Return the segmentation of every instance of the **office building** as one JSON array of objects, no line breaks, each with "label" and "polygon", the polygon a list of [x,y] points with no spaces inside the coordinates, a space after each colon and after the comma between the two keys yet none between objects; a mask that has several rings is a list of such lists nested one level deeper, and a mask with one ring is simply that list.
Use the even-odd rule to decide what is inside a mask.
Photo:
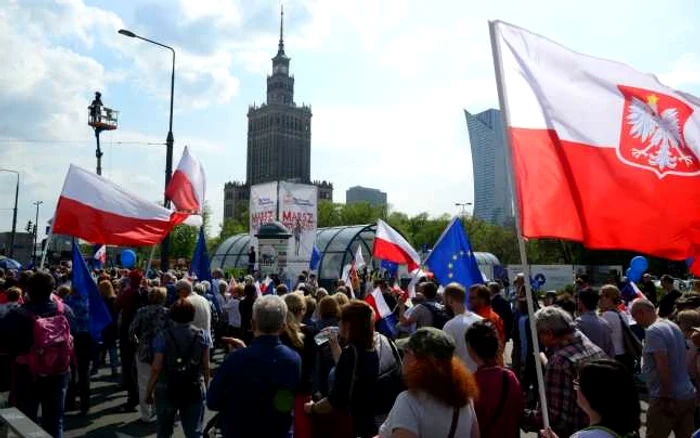
[{"label": "office building", "polygon": [[500,112],[494,108],[477,114],[473,114],[465,110],[465,114],[468,128],[472,154],[474,185],[474,217],[490,223],[503,226],[512,222],[513,218],[513,197],[509,182],[509,176],[506,164],[504,133]]},{"label": "office building", "polygon": [[387,194],[377,189],[358,186],[354,186],[346,191],[346,204],[365,202],[373,206],[387,206]]}]

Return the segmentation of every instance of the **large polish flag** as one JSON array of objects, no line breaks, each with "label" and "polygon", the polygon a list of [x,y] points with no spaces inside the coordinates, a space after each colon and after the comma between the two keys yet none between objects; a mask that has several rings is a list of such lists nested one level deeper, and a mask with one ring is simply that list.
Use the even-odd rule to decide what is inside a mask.
[{"label": "large polish flag", "polygon": [[501,22],[491,22],[491,31],[496,70],[511,143],[518,202],[523,237],[549,237],[579,241],[591,249],[625,249],[678,260],[700,253],[700,99],[665,86],[653,75],[639,72],[624,64],[580,54],[524,29]]},{"label": "large polish flag", "polygon": [[177,168],[173,174],[165,193],[166,197],[172,201],[178,211],[197,212],[201,212],[203,207],[205,196],[206,182],[204,170],[201,162],[189,153],[189,148],[185,147],[184,151]]},{"label": "large polish flag", "polygon": [[62,192],[59,198],[52,228],[53,233],[78,237],[90,242],[112,245],[129,246],[141,246],[158,244],[175,226],[185,220],[186,214],[174,213],[163,207],[132,194],[106,179],[82,168],[71,165],[66,176]]},{"label": "large polish flag", "polygon": [[410,273],[420,266],[420,256],[402,236],[385,222],[380,219],[377,223],[377,228],[373,248],[373,256],[381,259],[390,261],[399,264],[406,264]]}]

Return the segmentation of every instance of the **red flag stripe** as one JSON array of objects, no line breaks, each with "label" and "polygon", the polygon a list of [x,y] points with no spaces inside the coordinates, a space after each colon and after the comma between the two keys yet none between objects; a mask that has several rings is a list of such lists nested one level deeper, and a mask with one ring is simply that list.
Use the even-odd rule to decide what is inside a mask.
[{"label": "red flag stripe", "polygon": [[637,169],[621,162],[614,147],[593,147],[583,144],[560,140],[554,130],[538,129],[510,128],[523,236],[530,238],[559,238],[580,241],[592,249],[625,249],[682,261],[697,251],[692,242],[700,242],[700,186],[695,178],[672,175],[659,179],[654,173]]}]

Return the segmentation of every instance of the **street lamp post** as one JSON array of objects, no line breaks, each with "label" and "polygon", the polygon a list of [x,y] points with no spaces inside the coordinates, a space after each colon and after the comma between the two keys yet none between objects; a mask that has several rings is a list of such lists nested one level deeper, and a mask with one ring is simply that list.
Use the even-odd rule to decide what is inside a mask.
[{"label": "street lamp post", "polygon": [[0,172],[4,172],[13,173],[16,175],[16,186],[13,213],[12,227],[9,254],[10,258],[14,258],[14,251],[16,235],[17,216],[18,208],[19,181],[19,172],[14,170],[6,169],[0,169]]},{"label": "street lamp post", "polygon": [[466,217],[466,208],[467,206],[471,206],[474,204],[471,202],[465,202],[463,203],[455,203],[455,206],[460,207],[461,207],[461,214],[463,218]]},{"label": "street lamp post", "polygon": [[35,267],[36,265],[36,249],[38,241],[38,226],[39,208],[42,203],[43,205],[43,201],[36,201],[32,204],[36,206],[36,215],[34,227],[34,241],[32,257],[34,264]]},{"label": "street lamp post", "polygon": [[[138,35],[126,29],[120,29],[118,33],[131,38],[136,38],[167,49],[171,51],[172,55],[172,67],[171,78],[170,101],[169,124],[169,130],[166,139],[166,159],[165,182],[166,189],[172,176],[174,136],[172,131],[173,121],[174,82],[175,80],[175,50],[171,47],[147,38]],[[169,267],[169,249],[170,239],[168,234],[161,243],[161,270],[166,271]],[[164,204],[166,208],[170,206],[170,202],[166,195],[164,200]]]}]

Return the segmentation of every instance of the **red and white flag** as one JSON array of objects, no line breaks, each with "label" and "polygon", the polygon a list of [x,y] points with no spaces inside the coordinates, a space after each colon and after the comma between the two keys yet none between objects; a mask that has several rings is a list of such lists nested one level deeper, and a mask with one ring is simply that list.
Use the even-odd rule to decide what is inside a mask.
[{"label": "red and white flag", "polygon": [[373,249],[373,256],[380,259],[407,265],[409,273],[420,266],[420,257],[416,251],[412,247],[399,233],[382,220],[378,220]]},{"label": "red and white flag", "polygon": [[383,318],[388,316],[392,314],[392,309],[388,305],[385,300],[382,293],[381,289],[376,288],[364,299],[375,311],[375,321]]},{"label": "red and white flag", "polygon": [[185,147],[176,171],[174,172],[165,192],[167,198],[171,200],[178,211],[184,211],[196,213],[201,213],[205,198],[206,181],[203,167],[199,161],[189,153],[188,147]]},{"label": "red and white flag", "polygon": [[103,265],[106,263],[106,258],[107,254],[106,249],[106,245],[101,245],[95,253],[94,255],[94,259],[98,261]]},{"label": "red and white flag", "polygon": [[570,50],[550,40],[515,26],[500,22],[492,22],[491,27],[497,73],[512,146],[513,163],[523,236],[530,238],[558,238],[579,241],[591,249],[625,249],[682,261],[700,251],[700,99],[665,86],[653,75],[639,72],[624,64],[584,55]]},{"label": "red and white flag", "polygon": [[82,168],[71,165],[66,176],[61,194],[59,198],[53,222],[52,233],[77,237],[90,242],[123,246],[141,246],[158,244],[171,231],[174,226],[182,222],[187,215],[173,212],[163,207],[132,194],[106,179]]}]

